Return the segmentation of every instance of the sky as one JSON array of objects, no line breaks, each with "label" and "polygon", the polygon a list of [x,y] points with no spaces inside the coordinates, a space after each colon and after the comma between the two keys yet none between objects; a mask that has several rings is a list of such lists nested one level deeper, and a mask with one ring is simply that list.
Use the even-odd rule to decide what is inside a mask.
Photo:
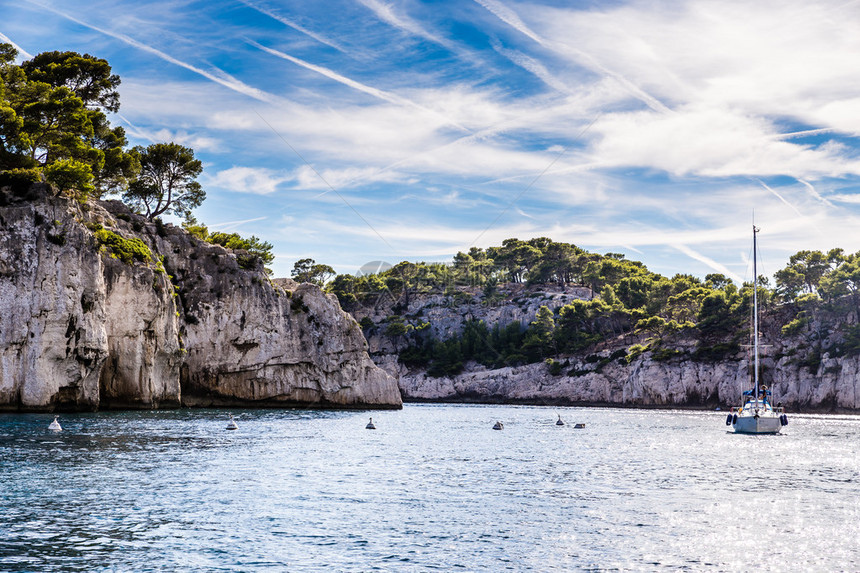
[{"label": "sky", "polygon": [[759,228],[760,274],[773,275],[800,249],[860,249],[860,2],[680,0],[671,1],[357,0],[0,0],[0,40],[15,44],[24,60],[44,51],[77,51],[106,59],[121,78],[121,108],[110,121],[125,128],[132,146],[171,141],[191,147],[205,165],[200,180],[208,197],[194,214],[212,230],[254,235],[275,245],[274,276],[289,276],[296,260],[309,257],[342,273],[355,273],[369,261],[449,261],[457,251],[499,245],[506,238],[548,237],[599,253],[621,253],[664,275],[722,273],[737,281],[748,280],[753,219]]}]

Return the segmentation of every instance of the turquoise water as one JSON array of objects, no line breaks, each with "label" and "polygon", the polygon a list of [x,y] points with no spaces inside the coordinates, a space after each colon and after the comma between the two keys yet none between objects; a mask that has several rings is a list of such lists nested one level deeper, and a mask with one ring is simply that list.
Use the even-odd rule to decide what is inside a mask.
[{"label": "turquoise water", "polygon": [[[0,415],[0,571],[518,571],[635,570],[738,571],[747,570],[860,571],[860,417],[793,415],[781,436],[740,436],[726,432],[725,413],[707,412],[452,405],[407,405],[402,411],[348,412],[285,410],[188,410],[61,415],[62,433],[49,432],[50,415]],[[229,412],[235,416],[240,429],[226,432]],[[502,432],[490,429],[497,419],[506,424]],[[378,430],[363,429],[371,415]],[[555,426],[558,412],[569,425]]]}]

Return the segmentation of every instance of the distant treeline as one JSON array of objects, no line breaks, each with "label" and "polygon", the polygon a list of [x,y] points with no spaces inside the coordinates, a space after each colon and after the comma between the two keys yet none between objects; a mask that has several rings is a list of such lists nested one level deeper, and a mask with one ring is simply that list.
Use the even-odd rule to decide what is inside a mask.
[{"label": "distant treeline", "polygon": [[[338,274],[324,286],[348,311],[387,303],[393,310],[382,325],[365,320],[361,326],[387,335],[396,343],[402,363],[427,368],[432,375],[457,374],[470,359],[492,368],[547,360],[552,370],[563,371],[555,357],[583,351],[611,337],[633,332],[644,334],[648,344],[631,346],[620,360],[650,349],[656,358],[669,358],[676,354],[669,344],[675,336],[695,337],[698,343],[692,359],[716,360],[739,350],[748,340],[753,288],[752,282],[737,285],[723,274],[709,274],[703,279],[685,273],[669,278],[650,271],[641,262],[631,261],[619,253],[595,254],[573,245],[542,237],[529,240],[507,239],[500,246],[457,253],[451,263],[414,263],[405,261],[380,272],[357,275]],[[829,251],[801,251],[792,256],[788,264],[774,275],[775,287],[764,275],[756,278],[760,305],[765,311],[779,307],[783,335],[794,334],[809,326],[813,311],[821,309],[844,314],[860,309],[860,253],[846,255],[840,248]],[[513,323],[504,328],[470,320],[459,335],[438,341],[420,316],[409,315],[409,307],[417,294],[438,293],[448,295],[453,305],[478,302],[472,293],[479,292],[481,305],[504,304],[504,283],[523,283],[530,285],[588,286],[594,295],[591,300],[576,300],[555,310],[543,306],[530,324]],[[860,328],[843,323],[843,343],[829,351],[842,354],[860,352]],[[314,261],[304,258],[302,279],[323,283],[326,276],[313,276]],[[316,264],[330,276],[332,268]]]}]

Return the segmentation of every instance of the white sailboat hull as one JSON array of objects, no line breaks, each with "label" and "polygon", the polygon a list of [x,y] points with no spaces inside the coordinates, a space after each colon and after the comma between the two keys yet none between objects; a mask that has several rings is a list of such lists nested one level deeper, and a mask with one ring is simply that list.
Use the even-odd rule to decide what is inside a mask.
[{"label": "white sailboat hull", "polygon": [[744,415],[738,416],[737,421],[732,424],[735,433],[752,434],[776,434],[780,432],[782,425],[780,421],[779,416],[774,413],[769,412],[757,416],[753,415]]}]

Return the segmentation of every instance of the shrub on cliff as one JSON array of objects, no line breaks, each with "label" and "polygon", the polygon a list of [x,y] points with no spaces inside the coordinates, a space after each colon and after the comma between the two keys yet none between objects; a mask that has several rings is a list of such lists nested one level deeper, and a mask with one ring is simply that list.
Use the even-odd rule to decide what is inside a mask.
[{"label": "shrub on cliff", "polygon": [[94,233],[97,240],[113,257],[119,259],[126,264],[132,265],[135,260],[146,263],[152,261],[152,254],[150,250],[140,239],[136,238],[127,239],[112,231],[105,229],[98,229]]}]

